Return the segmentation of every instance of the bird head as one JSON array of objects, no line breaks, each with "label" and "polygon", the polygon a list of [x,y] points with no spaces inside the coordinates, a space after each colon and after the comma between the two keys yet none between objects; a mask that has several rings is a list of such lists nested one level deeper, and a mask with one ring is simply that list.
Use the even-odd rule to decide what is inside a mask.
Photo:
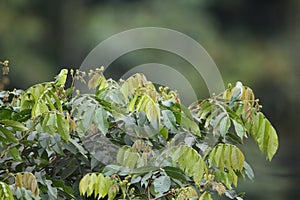
[{"label": "bird head", "polygon": [[242,87],[243,86],[242,82],[238,81],[236,83],[236,87]]}]

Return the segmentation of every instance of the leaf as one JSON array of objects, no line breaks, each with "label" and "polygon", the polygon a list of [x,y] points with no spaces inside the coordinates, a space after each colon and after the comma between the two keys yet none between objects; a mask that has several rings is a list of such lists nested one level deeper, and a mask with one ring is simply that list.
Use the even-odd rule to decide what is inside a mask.
[{"label": "leaf", "polygon": [[10,144],[10,142],[13,143],[17,143],[17,139],[14,134],[14,133],[9,130],[5,128],[1,125],[0,126],[0,136],[2,136],[7,140],[5,141],[1,141],[5,143],[9,142]]},{"label": "leaf", "polygon": [[108,84],[104,76],[100,73],[94,73],[88,82],[88,88],[91,89],[97,89],[95,88],[99,87],[98,90],[102,90],[108,87]]},{"label": "leaf", "polygon": [[147,173],[151,171],[156,171],[160,169],[160,167],[150,166],[143,166],[145,167],[141,167],[134,169],[133,168],[130,172],[130,174],[138,175],[142,175]]},{"label": "leaf", "polygon": [[39,196],[39,189],[38,184],[36,178],[33,174],[29,172],[25,172],[22,177],[23,185],[24,188],[29,190],[33,193],[35,197]]},{"label": "leaf", "polygon": [[8,185],[5,183],[1,181],[0,182],[0,199],[10,200],[14,200],[12,193]]},{"label": "leaf", "polygon": [[173,113],[169,110],[162,110],[162,112],[163,122],[166,127],[173,132],[176,132],[177,131],[176,120],[176,119]]},{"label": "leaf", "polygon": [[95,122],[98,126],[98,128],[104,135],[106,134],[108,130],[109,124],[107,120],[108,119],[107,112],[102,108],[98,108],[97,110],[96,108],[95,115]]},{"label": "leaf", "polygon": [[213,200],[210,193],[206,191],[200,196],[199,200]]},{"label": "leaf", "polygon": [[228,189],[232,189],[232,183],[235,186],[237,186],[237,183],[238,177],[235,172],[234,170],[221,171],[217,169],[214,169],[215,180],[224,184]]},{"label": "leaf", "polygon": [[125,167],[129,167],[131,169],[135,168],[136,165],[139,158],[140,157],[138,153],[132,151],[131,147],[127,146],[122,146],[124,147],[120,148],[117,154],[117,160],[116,158],[117,163],[118,163]]},{"label": "leaf", "polygon": [[182,181],[188,181],[188,180],[183,171],[178,168],[174,167],[167,166],[163,168],[168,176],[173,179],[176,179]]},{"label": "leaf", "polygon": [[269,128],[269,130],[267,130],[269,134],[269,136],[267,148],[267,156],[270,161],[271,161],[276,152],[278,148],[278,137],[276,131],[273,127],[273,126],[270,125]]},{"label": "leaf", "polygon": [[201,136],[201,134],[198,124],[194,121],[190,120],[190,119],[183,115],[181,117],[181,125],[186,129],[192,133],[198,136]]},{"label": "leaf", "polygon": [[79,189],[80,195],[85,195],[87,191],[88,185],[89,187],[88,181],[89,183],[89,177],[90,175],[88,174],[84,176],[80,181],[79,185]]},{"label": "leaf", "polygon": [[242,152],[236,146],[227,144],[219,144],[215,147],[214,147],[210,154],[209,153],[210,166],[213,164],[219,168],[219,170],[223,172],[225,167],[229,170],[237,170],[241,171],[243,169],[244,165],[244,156]]},{"label": "leaf", "polygon": [[127,107],[127,109],[129,112],[133,112],[135,108],[135,105],[137,101],[139,96],[137,95],[134,96],[134,97],[129,103]]},{"label": "leaf", "polygon": [[247,137],[246,132],[242,124],[241,124],[234,120],[231,121],[233,122],[236,134],[240,137],[238,138],[244,139],[242,138]]},{"label": "leaf", "polygon": [[53,185],[58,188],[60,188],[66,193],[71,196],[71,198],[75,199],[76,198],[72,195],[74,195],[74,191],[73,191],[72,187],[68,186],[65,185],[65,181],[61,180],[53,180]]},{"label": "leaf", "polygon": [[15,147],[11,148],[8,152],[8,156],[9,155],[16,161],[17,161],[21,162],[22,160],[22,158],[21,158],[19,150]]},{"label": "leaf", "polygon": [[244,169],[247,176],[250,180],[253,180],[254,178],[254,174],[253,170],[249,164],[245,161],[244,164]]},{"label": "leaf", "polygon": [[163,138],[163,139],[167,140],[169,136],[167,135],[169,134],[167,129],[164,127],[162,127],[159,133],[160,133],[160,134]]},{"label": "leaf", "polygon": [[232,145],[230,145],[231,151],[231,163],[232,169],[237,170],[242,170],[242,169],[244,165],[244,156],[242,152],[236,147]]},{"label": "leaf", "polygon": [[16,187],[22,188],[23,186],[23,180],[22,173],[17,173],[15,176],[15,183]]},{"label": "leaf", "polygon": [[37,101],[34,105],[32,109],[32,117],[35,117],[40,115],[44,113],[49,111],[49,110],[45,102],[41,100]]},{"label": "leaf", "polygon": [[83,126],[85,130],[88,130],[91,126],[93,121],[94,115],[96,109],[96,105],[94,104],[90,104],[92,105],[85,105],[84,109],[86,110],[84,112],[81,119],[83,121],[81,121]]},{"label": "leaf", "polygon": [[217,115],[213,121],[213,134],[216,135],[217,131],[220,131],[220,123],[223,118],[225,118],[227,113],[223,112],[222,112],[218,115]]},{"label": "leaf", "polygon": [[57,122],[57,130],[59,134],[62,138],[63,139],[66,141],[70,140],[69,139],[69,124],[67,120],[62,114],[58,114],[58,112],[56,116]]},{"label": "leaf", "polygon": [[226,137],[225,136],[228,132],[229,129],[231,125],[230,118],[226,116],[223,118],[222,119],[220,123],[220,134],[222,137]]},{"label": "leaf", "polygon": [[20,122],[24,122],[31,118],[31,110],[29,109],[25,109],[19,112],[14,114],[12,118],[12,120]]},{"label": "leaf", "polygon": [[137,112],[141,112],[141,111],[145,112],[145,113],[147,117],[150,122],[155,120],[156,121],[160,121],[160,109],[157,103],[155,103],[153,99],[149,96],[147,94],[143,94],[138,102],[136,106],[136,110]]},{"label": "leaf", "polygon": [[73,144],[82,155],[86,155],[87,152],[86,151],[81,144],[78,143],[75,139],[69,138],[70,143]]},{"label": "leaf", "polygon": [[130,97],[129,96],[129,95],[134,94],[137,89],[144,87],[147,83],[148,82],[145,76],[142,74],[137,73],[128,78],[121,86],[121,91],[125,97],[126,98]]},{"label": "leaf", "polygon": [[254,118],[254,122],[251,128],[251,134],[255,140],[258,145],[261,152],[267,154],[267,159],[271,161],[278,148],[278,137],[275,129],[274,128],[261,112],[260,112],[256,114]]},{"label": "leaf", "polygon": [[[56,113],[50,112],[52,113],[47,113],[49,117],[48,119],[47,117],[47,120],[45,124],[45,131],[51,134],[53,134],[57,133],[57,117]],[[44,121],[46,119],[45,117]]]},{"label": "leaf", "polygon": [[154,189],[154,191],[159,194],[155,195],[157,197],[161,196],[161,195],[169,190],[171,185],[171,181],[169,176],[161,176],[155,179],[154,179],[153,183]]},{"label": "leaf", "polygon": [[26,127],[21,123],[17,121],[11,120],[1,120],[0,123],[13,128],[15,131],[26,131],[29,129]]},{"label": "leaf", "polygon": [[197,153],[198,152],[191,147],[190,147],[183,145],[182,145],[178,147],[173,147],[176,149],[173,153],[172,156],[172,160],[173,162],[178,163],[180,169],[184,171],[188,176],[192,176],[195,182],[200,183],[202,180],[203,176],[207,169],[206,170],[206,165],[201,156]]},{"label": "leaf", "polygon": [[45,180],[45,181],[47,188],[47,193],[49,197],[49,199],[57,199],[58,194],[56,193],[58,193],[57,188],[53,187],[52,186],[52,181],[50,180]]},{"label": "leaf", "polygon": [[15,113],[15,111],[8,109],[0,108],[0,119],[11,119],[12,117]]}]

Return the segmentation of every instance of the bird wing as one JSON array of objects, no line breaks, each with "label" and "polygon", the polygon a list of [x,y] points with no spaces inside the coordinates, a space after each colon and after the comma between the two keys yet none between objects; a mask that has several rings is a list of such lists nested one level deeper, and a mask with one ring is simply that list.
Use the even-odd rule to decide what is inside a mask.
[{"label": "bird wing", "polygon": [[232,104],[232,103],[240,98],[242,94],[242,88],[238,87],[234,87],[232,90],[230,101],[230,104]]}]

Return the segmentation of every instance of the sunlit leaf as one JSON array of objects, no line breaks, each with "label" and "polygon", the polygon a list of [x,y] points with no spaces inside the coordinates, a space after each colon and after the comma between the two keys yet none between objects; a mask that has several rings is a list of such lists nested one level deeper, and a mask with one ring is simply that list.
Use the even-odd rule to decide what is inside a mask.
[{"label": "sunlit leaf", "polygon": [[12,193],[8,185],[5,183],[1,181],[0,182],[0,198],[4,200],[4,199],[7,200],[14,200]]},{"label": "sunlit leaf", "polygon": [[251,134],[255,140],[259,147],[260,151],[267,154],[267,158],[271,161],[278,148],[278,137],[275,129],[274,128],[261,112],[260,112],[255,115],[254,122],[251,129]]}]

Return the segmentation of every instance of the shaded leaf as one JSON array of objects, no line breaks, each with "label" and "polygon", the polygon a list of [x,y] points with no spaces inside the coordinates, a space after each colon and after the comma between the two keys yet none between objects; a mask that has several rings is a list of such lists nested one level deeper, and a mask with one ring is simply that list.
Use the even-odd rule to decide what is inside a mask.
[{"label": "shaded leaf", "polygon": [[156,197],[162,196],[161,195],[169,190],[171,185],[171,181],[169,176],[161,176],[155,179],[154,179],[153,183],[154,189],[154,191],[159,194],[156,195]]}]

